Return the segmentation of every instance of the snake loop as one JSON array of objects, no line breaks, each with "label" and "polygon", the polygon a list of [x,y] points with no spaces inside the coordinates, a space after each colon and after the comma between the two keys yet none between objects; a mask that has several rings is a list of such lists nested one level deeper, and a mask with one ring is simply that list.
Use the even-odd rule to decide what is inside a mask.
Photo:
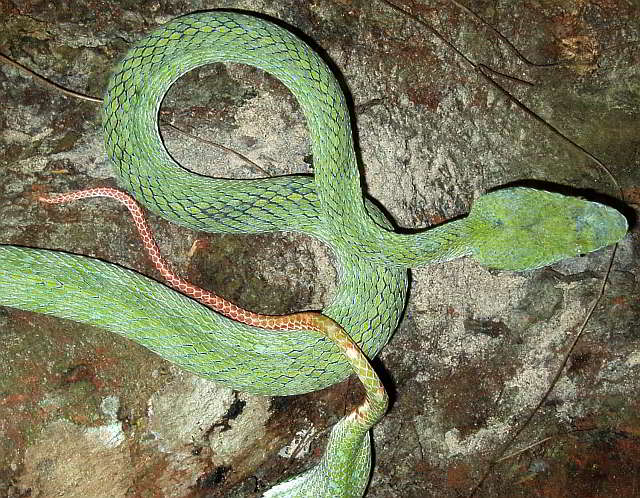
[{"label": "snake loop", "polygon": [[[228,233],[293,231],[319,238],[333,250],[341,275],[335,299],[306,323],[297,322],[291,333],[279,333],[232,320],[159,283],[128,270],[90,258],[53,251],[0,245],[0,305],[54,315],[104,328],[131,339],[186,370],[235,389],[257,394],[282,395],[302,393],[330,386],[355,371],[367,389],[367,399],[361,408],[346,416],[333,428],[327,450],[320,463],[309,471],[268,491],[264,496],[337,497],[362,496],[368,482],[371,459],[369,428],[387,410],[386,394],[368,362],[386,344],[397,325],[405,304],[408,268],[468,255],[489,267],[516,270],[533,269],[618,242],[626,234],[627,220],[614,209],[592,202],[531,189],[509,188],[481,196],[467,217],[413,235],[394,234],[390,221],[362,194],[348,111],[340,86],[322,59],[292,33],[264,19],[235,12],[216,11],[187,15],[163,25],[132,46],[110,79],[103,106],[105,145],[121,185],[149,209],[170,220],[198,230]],[[315,175],[242,180],[210,178],[190,173],[174,161],[165,149],[158,130],[157,115],[166,90],[184,73],[199,66],[222,61],[253,65],[276,77],[291,90],[303,110],[311,136]]]}]

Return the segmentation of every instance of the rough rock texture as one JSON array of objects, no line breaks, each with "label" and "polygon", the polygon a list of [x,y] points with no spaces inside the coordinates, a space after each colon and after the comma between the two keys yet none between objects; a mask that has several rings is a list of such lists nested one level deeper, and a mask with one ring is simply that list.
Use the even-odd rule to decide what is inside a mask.
[{"label": "rough rock texture", "polygon": [[[579,195],[606,195],[631,218],[640,196],[640,32],[638,3],[621,0],[464,1],[481,19],[452,2],[395,0],[415,16],[402,15],[381,1],[76,1],[1,2],[0,51],[67,88],[100,97],[112,66],[131,43],[153,27],[180,14],[216,7],[260,11],[290,24],[327,52],[350,89],[367,192],[381,203],[402,228],[422,228],[465,213],[479,193],[524,179],[553,183]],[[619,246],[605,292],[555,387],[515,443],[509,441],[546,392],[600,288],[612,254],[611,249],[525,274],[486,271],[468,259],[415,270],[404,322],[375,364],[392,394],[392,409],[374,431],[376,465],[367,497],[635,496],[639,493],[640,429],[638,389],[640,384],[638,240],[633,230]],[[142,348],[102,331],[38,315],[3,308],[0,325],[0,496],[210,496],[251,497],[279,479],[313,464],[323,449],[325,431],[358,401],[355,380],[303,397],[269,399],[234,393],[178,371]],[[115,184],[103,148],[97,105],[57,94],[7,65],[0,67],[0,242],[66,250],[96,256],[157,277],[142,253],[125,211],[105,200],[48,208],[35,202],[36,193]],[[280,83],[251,68],[221,65],[203,68],[183,78],[164,101],[162,120],[247,155],[269,174],[311,173],[309,141],[297,104]],[[163,251],[190,279],[256,311],[281,312],[321,307],[330,297],[335,278],[330,252],[314,241],[292,234],[246,238],[196,234],[153,218]],[[244,177],[263,174],[234,156],[164,126],[168,148],[185,165],[205,174]],[[624,197],[603,170],[586,155],[515,104],[430,30],[435,29],[471,61],[492,69],[487,73],[535,114],[605,163],[619,183]],[[493,465],[493,459],[529,446],[528,450]]]}]

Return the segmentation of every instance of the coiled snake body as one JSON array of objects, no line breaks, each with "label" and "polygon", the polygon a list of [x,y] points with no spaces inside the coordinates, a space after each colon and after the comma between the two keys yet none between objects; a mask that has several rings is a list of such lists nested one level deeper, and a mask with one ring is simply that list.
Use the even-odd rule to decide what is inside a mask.
[{"label": "coiled snake body", "polygon": [[[363,198],[353,145],[349,114],[341,88],[325,63],[310,47],[283,28],[257,17],[233,12],[205,12],[178,18],[159,28],[136,44],[116,68],[107,88],[103,109],[106,148],[122,186],[154,213],[197,230],[243,234],[288,230],[317,237],[332,247],[341,272],[337,297],[321,312],[339,324],[370,359],[387,343],[398,323],[405,303],[408,268],[467,255],[490,267],[517,270],[535,268],[617,242],[626,232],[627,222],[617,211],[602,205],[546,192],[520,188],[500,190],[479,198],[469,216],[414,235],[396,234],[380,210]],[[0,304],[49,314],[95,325],[128,337],[187,370],[233,388],[258,394],[287,395],[320,389],[344,379],[354,367],[337,340],[307,329],[289,333],[265,330],[230,320],[146,277],[100,261],[57,252],[5,246],[0,247]],[[287,176],[254,180],[234,180],[203,177],[184,170],[167,154],[158,132],[157,113],[166,91],[177,78],[197,66],[223,61],[247,64],[263,69],[284,83],[296,97],[309,124],[315,176]],[[334,430],[323,462],[304,477],[277,486],[267,496],[362,496],[368,480],[370,457],[368,426],[355,430],[349,425],[358,416],[350,415]]]}]

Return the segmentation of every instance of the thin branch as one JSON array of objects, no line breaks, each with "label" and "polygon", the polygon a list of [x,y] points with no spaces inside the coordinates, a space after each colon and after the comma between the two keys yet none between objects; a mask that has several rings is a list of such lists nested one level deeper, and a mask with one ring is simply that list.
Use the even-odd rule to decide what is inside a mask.
[{"label": "thin branch", "polygon": [[[548,387],[526,419],[498,452],[498,457],[493,459],[482,476],[468,496],[473,497],[479,491],[498,463],[523,452],[550,439],[550,436],[528,446],[522,450],[507,456],[503,456],[527,427],[539,411],[550,395],[564,371],[571,355],[586,329],[588,323],[596,308],[603,298],[617,248],[617,244],[613,247],[607,269],[601,283],[599,291],[591,306],[587,312],[578,331],[574,336]],[[435,36],[479,73],[484,79],[503,94],[529,116],[568,143],[594,162],[601,170],[605,172],[622,196],[622,190],[616,178],[606,166],[595,156],[525,105],[494,80],[489,73],[493,73],[505,77],[503,73],[496,71],[481,63],[476,63],[445,38],[434,28],[411,13],[387,0],[379,0],[391,8],[413,19]],[[486,26],[494,32],[516,55],[523,62],[530,66],[543,67],[562,65],[564,62],[548,64],[535,64],[526,59],[509,40],[475,13],[455,0],[449,1],[482,22]],[[517,79],[517,83],[524,83],[521,79]]]},{"label": "thin branch", "polygon": [[54,82],[36,73],[30,69],[0,53],[0,61],[17,69],[23,73],[34,78],[39,83],[43,86],[56,91],[70,97],[93,102],[101,103],[103,100],[77,92],[69,90]]},{"label": "thin branch", "polygon": [[479,64],[476,68],[485,79],[489,82],[519,108],[528,115],[572,146],[593,161],[610,179],[615,187],[619,190],[622,190],[617,180],[610,170],[594,155],[557,128],[528,107],[499,84],[484,71],[490,71],[488,67],[483,64]]},{"label": "thin branch", "polygon": [[216,143],[185,131],[166,121],[160,120],[161,123],[184,135],[196,140],[210,145],[220,149],[224,151],[235,155],[247,163],[252,167],[260,172],[266,176],[269,176],[269,172],[268,172],[256,163],[247,157],[233,149],[227,147],[221,144]]},{"label": "thin branch", "polygon": [[[69,97],[102,104],[103,100],[96,97],[86,95],[66,88],[38,74],[32,70],[8,57],[0,53],[0,61],[17,69],[23,73],[34,78],[36,82],[49,89],[63,94]],[[180,133],[199,141],[220,149],[228,153],[232,153],[244,161],[250,166],[266,176],[270,176],[267,171],[249,158],[234,150],[223,145],[202,138],[185,131],[168,122],[161,120],[161,123],[171,128]]]},{"label": "thin branch", "polygon": [[556,436],[548,436],[544,438],[528,445],[523,448],[500,458],[494,460],[494,463],[498,463],[515,457],[530,450],[531,449],[540,445],[554,438]]},{"label": "thin branch", "polygon": [[[519,108],[527,114],[584,155],[596,164],[610,179],[616,188],[621,192],[620,186],[613,174],[598,158],[525,105],[497,82],[489,76],[489,72],[495,73],[515,81],[526,84],[530,83],[494,70],[482,63],[476,63],[430,25],[410,12],[388,0],[379,0],[384,4],[410,18],[430,32],[481,75],[483,79],[503,94]],[[455,5],[479,19],[499,35],[501,40],[505,41],[521,59],[531,66],[555,66],[565,63],[561,62],[540,65],[532,63],[522,56],[518,50],[502,35],[469,9],[454,0],[450,0]]]},{"label": "thin branch", "polygon": [[520,61],[529,66],[536,67],[551,67],[571,65],[575,65],[576,63],[570,60],[563,60],[546,63],[536,63],[531,61],[524,56],[516,46],[497,29],[474,11],[459,2],[455,0],[449,0],[449,2],[453,4],[468,14],[476,19],[488,29],[494,33],[516,56]]},{"label": "thin branch", "polygon": [[[528,426],[544,404],[555,387],[566,367],[569,359],[579,341],[583,335],[587,325],[596,308],[604,296],[607,282],[616,254],[617,244],[613,246],[607,269],[601,283],[599,291],[591,306],[586,314],[581,326],[578,331],[574,336],[550,384],[534,408],[525,420],[498,452],[497,455],[489,465],[478,482],[467,497],[471,498],[481,489],[484,483],[498,463],[508,458],[503,456]],[[538,443],[526,447],[524,451],[538,444]],[[544,442],[549,438],[541,440]]]},{"label": "thin branch", "polygon": [[529,86],[535,86],[535,83],[516,77],[512,76],[497,70],[489,67],[483,64],[477,65],[484,70],[492,73],[498,76],[519,84],[523,84]]}]

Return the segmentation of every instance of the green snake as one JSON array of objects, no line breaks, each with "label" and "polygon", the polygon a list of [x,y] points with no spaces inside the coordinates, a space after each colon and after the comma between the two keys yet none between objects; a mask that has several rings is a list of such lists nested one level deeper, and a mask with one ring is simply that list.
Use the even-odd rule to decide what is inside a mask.
[{"label": "green snake", "polygon": [[[274,486],[265,496],[344,497],[363,496],[369,479],[371,460],[369,429],[386,411],[386,397],[369,367],[356,358],[358,351],[372,359],[388,341],[398,324],[405,305],[408,269],[468,255],[487,267],[518,271],[537,268],[618,242],[627,233],[627,219],[610,207],[576,198],[525,188],[507,188],[480,197],[468,216],[412,235],[395,233],[385,215],[363,195],[348,111],[340,85],[322,58],[288,30],[259,17],[233,12],[216,11],[183,16],[161,26],[134,45],[115,69],[108,86],[103,106],[105,145],[121,186],[154,213],[180,224],[202,231],[246,234],[290,230],[320,239],[333,250],[339,270],[339,286],[334,300],[316,316],[324,324],[315,329],[299,323],[288,332],[277,332],[232,320],[167,287],[137,273],[95,259],[47,250],[0,245],[0,305],[39,312],[98,326],[131,339],[186,370],[238,390],[267,395],[286,395],[308,392],[330,386],[356,371],[367,388],[367,402],[334,426],[322,461],[306,473]],[[236,62],[262,69],[284,83],[299,102],[311,133],[314,176],[296,175],[247,180],[207,178],[185,170],[167,153],[158,132],[157,114],[167,89],[190,69],[217,62]]]}]

